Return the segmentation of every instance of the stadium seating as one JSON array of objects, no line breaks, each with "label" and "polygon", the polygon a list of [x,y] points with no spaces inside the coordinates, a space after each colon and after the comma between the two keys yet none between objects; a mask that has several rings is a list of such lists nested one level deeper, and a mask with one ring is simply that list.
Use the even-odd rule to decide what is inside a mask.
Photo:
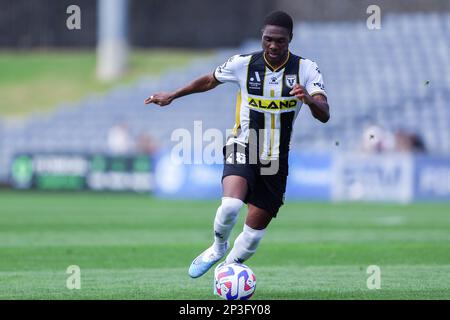
[{"label": "stadium seating", "polygon": [[[365,22],[301,23],[295,27],[291,50],[301,56],[315,60],[323,73],[331,107],[331,120],[325,125],[313,120],[307,108],[303,108],[295,126],[292,148],[304,150],[337,151],[335,142],[339,140],[339,150],[347,151],[360,149],[363,129],[370,124],[376,124],[391,132],[403,129],[419,134],[424,140],[427,150],[434,153],[450,153],[450,56],[450,14],[425,14],[383,15],[382,30],[367,30]],[[203,131],[209,128],[217,128],[223,131],[233,127],[236,87],[232,85],[223,85],[210,92],[188,96],[175,101],[171,108],[161,109],[157,107],[144,105],[143,100],[154,91],[166,91],[180,86],[198,76],[210,72],[233,54],[253,52],[260,49],[260,41],[248,40],[239,48],[232,50],[222,50],[208,60],[197,61],[185,69],[171,71],[158,78],[144,78],[132,85],[118,88],[104,95],[91,95],[78,104],[60,106],[55,113],[33,115],[22,126],[0,123],[0,182],[6,179],[11,159],[15,153],[36,151],[57,152],[108,152],[106,141],[109,128],[120,122],[127,122],[133,137],[146,134],[154,138],[160,147],[171,146],[170,135],[177,128],[193,129],[194,120],[203,120]]]}]

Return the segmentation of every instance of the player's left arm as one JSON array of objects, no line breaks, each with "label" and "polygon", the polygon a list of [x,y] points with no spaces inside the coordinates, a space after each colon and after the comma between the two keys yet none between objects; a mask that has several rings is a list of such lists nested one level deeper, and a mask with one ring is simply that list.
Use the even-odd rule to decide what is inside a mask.
[{"label": "player's left arm", "polygon": [[314,94],[311,96],[308,92],[305,87],[299,84],[295,84],[292,90],[291,90],[290,94],[295,96],[309,106],[312,114],[315,118],[324,123],[326,123],[330,118],[329,106],[327,100],[326,96],[319,93]]},{"label": "player's left arm", "polygon": [[316,63],[306,59],[303,63],[307,63],[308,66],[305,71],[306,76],[302,83],[305,85],[303,86],[297,83],[293,88],[290,95],[295,95],[299,100],[308,105],[313,116],[321,122],[326,123],[330,118],[329,106],[327,100],[327,95],[326,93],[322,75]]}]

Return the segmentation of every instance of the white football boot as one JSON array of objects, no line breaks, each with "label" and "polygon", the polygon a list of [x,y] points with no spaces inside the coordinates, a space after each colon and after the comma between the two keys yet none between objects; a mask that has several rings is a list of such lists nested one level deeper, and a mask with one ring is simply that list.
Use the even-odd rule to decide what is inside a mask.
[{"label": "white football boot", "polygon": [[188,272],[190,277],[194,278],[198,278],[204,274],[216,263],[224,256],[230,244],[227,242],[226,247],[223,253],[218,253],[214,250],[212,246],[201,253],[198,257],[194,259],[189,268]]}]

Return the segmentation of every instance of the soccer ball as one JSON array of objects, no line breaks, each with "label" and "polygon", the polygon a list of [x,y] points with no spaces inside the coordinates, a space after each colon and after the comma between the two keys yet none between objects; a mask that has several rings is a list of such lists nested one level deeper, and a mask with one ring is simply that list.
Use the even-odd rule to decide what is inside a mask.
[{"label": "soccer ball", "polygon": [[215,269],[214,275],[215,285],[215,293],[224,299],[229,300],[248,300],[254,294],[256,286],[256,277],[252,270],[247,265],[236,263],[220,266]]}]

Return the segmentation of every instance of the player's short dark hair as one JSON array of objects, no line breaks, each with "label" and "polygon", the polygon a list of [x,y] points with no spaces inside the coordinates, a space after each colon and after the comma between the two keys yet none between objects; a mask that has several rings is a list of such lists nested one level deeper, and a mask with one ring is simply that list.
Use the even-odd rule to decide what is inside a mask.
[{"label": "player's short dark hair", "polygon": [[291,16],[285,12],[281,11],[274,11],[266,16],[264,20],[264,27],[268,25],[272,25],[279,26],[286,28],[289,32],[290,35],[292,35],[293,27],[293,20]]}]

